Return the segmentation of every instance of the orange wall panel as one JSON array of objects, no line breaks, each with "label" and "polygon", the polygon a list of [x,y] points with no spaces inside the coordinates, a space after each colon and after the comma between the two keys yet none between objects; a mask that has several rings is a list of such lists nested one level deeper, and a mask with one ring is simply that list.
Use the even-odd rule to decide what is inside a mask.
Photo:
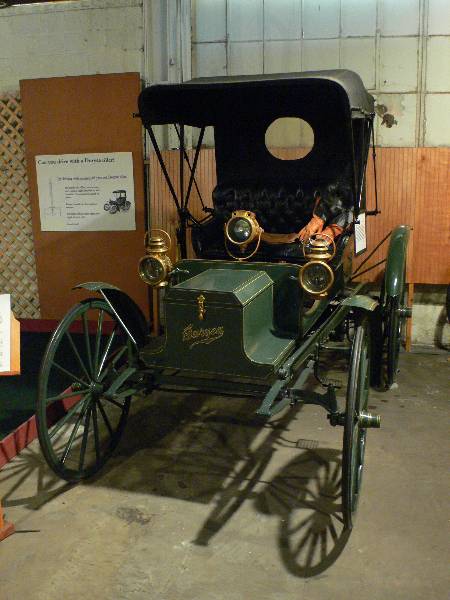
[{"label": "orange wall panel", "polygon": [[[450,229],[450,203],[449,199],[450,161],[450,148],[387,148],[377,148],[377,178],[379,215],[367,219],[368,250],[372,250],[396,225],[405,224],[412,227],[408,253],[407,280],[412,283],[449,283]],[[177,220],[175,208],[155,155],[152,154],[150,165],[151,191],[151,216],[152,226],[166,228],[174,238]],[[200,154],[197,170],[196,179],[205,204],[211,206],[211,195],[216,183],[214,149],[203,149]],[[163,153],[168,166],[168,170],[178,192],[179,151],[167,151]],[[367,206],[369,210],[375,208],[375,188],[372,162],[370,157],[367,172]],[[193,187],[190,204],[191,212],[199,219],[205,216],[196,191]],[[381,265],[360,278],[367,281],[378,281],[382,275],[385,265]],[[388,240],[376,252],[364,268],[385,258],[388,246]],[[355,267],[368,256],[367,252],[355,259]],[[187,186],[189,171],[186,165],[184,177]],[[191,150],[189,154],[192,164],[193,154]]]},{"label": "orange wall panel", "polygon": [[412,270],[413,281],[419,283],[450,284],[450,151],[446,148],[422,148],[418,151],[417,170],[416,215],[414,234],[414,262]]},{"label": "orange wall panel", "polygon": [[[32,214],[41,315],[42,319],[60,319],[73,303],[86,295],[83,291],[70,292],[72,287],[81,282],[99,280],[114,284],[128,293],[147,311],[149,293],[137,274],[137,264],[144,251],[143,244],[145,229],[144,174],[141,124],[139,119],[133,119],[132,113],[137,111],[137,100],[141,87],[139,73],[118,74],[26,80],[21,82],[21,91],[28,176]],[[61,232],[41,231],[35,161],[35,155],[132,151],[135,188],[136,231]]]}]

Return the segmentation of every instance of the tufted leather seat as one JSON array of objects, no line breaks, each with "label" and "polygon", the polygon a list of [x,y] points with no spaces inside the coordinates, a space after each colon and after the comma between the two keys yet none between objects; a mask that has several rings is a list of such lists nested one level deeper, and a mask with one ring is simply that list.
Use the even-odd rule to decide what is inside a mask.
[{"label": "tufted leather seat", "polygon": [[[228,258],[224,243],[223,227],[234,210],[248,210],[253,212],[264,231],[270,233],[288,233],[299,232],[309,221],[314,213],[324,220],[326,224],[333,222],[345,228],[351,220],[351,192],[349,186],[341,182],[325,183],[320,187],[312,189],[289,183],[281,185],[277,183],[261,185],[240,182],[238,186],[218,184],[213,192],[214,211],[210,219],[192,228],[192,242],[197,256],[205,258]],[[297,262],[303,259],[303,253],[299,243],[283,244],[269,244],[262,242],[255,260],[281,260]],[[316,206],[317,192],[321,199]],[[339,239],[338,247],[345,242]]]},{"label": "tufted leather seat", "polygon": [[297,186],[267,186],[261,187],[250,185],[237,188],[230,186],[218,185],[213,192],[213,199],[216,216],[224,222],[228,220],[234,210],[248,210],[254,212],[258,221],[263,229],[268,232],[287,233],[298,231],[309,221],[312,215],[315,203],[314,190],[304,190]]}]

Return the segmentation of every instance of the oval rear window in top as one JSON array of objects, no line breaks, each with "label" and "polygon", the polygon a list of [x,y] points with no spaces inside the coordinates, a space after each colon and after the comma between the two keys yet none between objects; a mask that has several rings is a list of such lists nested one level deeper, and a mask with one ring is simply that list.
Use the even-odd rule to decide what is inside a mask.
[{"label": "oval rear window in top", "polygon": [[269,152],[276,158],[283,160],[296,160],[304,158],[312,149],[314,145],[314,133],[312,127],[303,119],[296,117],[282,117],[273,121],[266,131],[265,136],[265,144]]}]

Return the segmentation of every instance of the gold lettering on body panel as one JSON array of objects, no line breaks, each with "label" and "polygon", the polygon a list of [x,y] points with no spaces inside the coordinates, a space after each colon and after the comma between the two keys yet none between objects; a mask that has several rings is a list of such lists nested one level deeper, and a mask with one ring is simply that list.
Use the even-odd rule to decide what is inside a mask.
[{"label": "gold lettering on body panel", "polygon": [[182,341],[188,344],[190,349],[199,344],[209,344],[221,338],[224,334],[224,327],[222,326],[195,329],[192,323],[190,323],[182,330]]}]

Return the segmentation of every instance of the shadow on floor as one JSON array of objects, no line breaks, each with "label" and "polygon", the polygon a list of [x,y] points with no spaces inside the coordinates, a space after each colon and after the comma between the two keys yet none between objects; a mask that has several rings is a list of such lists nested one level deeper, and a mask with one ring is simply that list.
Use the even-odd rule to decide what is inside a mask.
[{"label": "shadow on floor", "polygon": [[341,511],[341,465],[340,452],[334,450],[318,449],[314,451],[307,451],[287,464],[266,486],[262,493],[258,495],[255,503],[258,510],[266,514],[277,515],[279,519],[279,530],[278,541],[281,557],[288,571],[294,575],[301,577],[310,577],[320,574],[331,566],[342,552],[350,536],[350,531],[344,529]]},{"label": "shadow on floor", "polygon": [[[0,471],[0,484],[3,489],[10,484],[9,489],[2,494],[1,501],[3,508],[21,506],[29,510],[37,510],[58,495],[70,489],[73,485],[59,479],[49,469],[36,443],[26,449],[11,462],[4,466]],[[30,482],[33,482],[34,489],[30,492]]]},{"label": "shadow on floor", "polygon": [[[307,577],[321,573],[337,559],[348,539],[348,533],[343,530],[340,493],[340,451],[320,449],[316,440],[289,439],[289,426],[302,409],[297,406],[278,418],[264,423],[255,418],[253,401],[234,398],[203,397],[196,394],[161,393],[155,397],[136,399],[124,437],[115,455],[98,476],[84,483],[88,494],[90,486],[99,486],[168,497],[212,505],[209,516],[201,526],[193,543],[208,546],[246,501],[251,501],[256,512],[277,517],[279,521],[278,541],[280,556],[287,570],[296,576]],[[56,496],[69,490],[71,486],[52,476],[35,444],[0,472],[0,484],[11,481],[11,487],[3,497],[3,506],[22,506],[35,511]],[[265,474],[279,449],[292,449],[295,458],[280,467],[277,459],[278,471],[269,477]],[[35,492],[20,495],[20,487],[26,483],[29,490],[30,480],[36,482]]]}]

